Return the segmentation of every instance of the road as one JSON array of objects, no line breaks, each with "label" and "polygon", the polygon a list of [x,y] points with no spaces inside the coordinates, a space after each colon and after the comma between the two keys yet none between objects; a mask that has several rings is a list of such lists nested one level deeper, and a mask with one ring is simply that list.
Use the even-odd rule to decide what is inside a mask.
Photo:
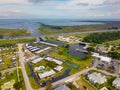
[{"label": "road", "polygon": [[[60,84],[63,84],[67,81],[71,79],[79,76],[85,73],[86,73],[91,70],[96,70],[106,75],[115,77],[119,77],[119,75],[109,73],[109,72],[103,70],[99,70],[96,68],[92,67],[87,69],[86,69],[79,72],[73,75],[72,75],[60,80],[53,83],[52,84],[53,87]],[[41,90],[45,90],[45,86],[44,88],[39,89]]]},{"label": "road", "polygon": [[26,90],[33,90],[30,84],[28,76],[26,72],[25,65],[24,67],[24,62],[25,58],[24,57],[24,53],[22,51],[22,44],[18,44],[18,48],[19,52],[18,50],[20,65],[21,63],[21,68],[23,75],[26,87]]}]

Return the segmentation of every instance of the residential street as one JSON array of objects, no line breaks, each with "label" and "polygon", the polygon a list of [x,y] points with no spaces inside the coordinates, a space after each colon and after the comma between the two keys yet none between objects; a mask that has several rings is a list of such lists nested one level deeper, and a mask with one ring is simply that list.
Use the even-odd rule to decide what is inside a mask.
[{"label": "residential street", "polygon": [[18,44],[19,54],[18,52],[19,56],[19,60],[21,65],[21,68],[23,75],[26,87],[26,90],[33,90],[29,82],[29,79],[25,69],[24,62],[24,53],[22,51],[22,44]]}]

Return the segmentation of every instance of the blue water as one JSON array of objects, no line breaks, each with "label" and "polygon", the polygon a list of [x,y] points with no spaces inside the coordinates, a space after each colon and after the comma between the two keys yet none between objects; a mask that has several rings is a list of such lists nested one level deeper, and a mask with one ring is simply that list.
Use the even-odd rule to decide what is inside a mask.
[{"label": "blue water", "polygon": [[40,36],[41,35],[37,30],[39,27],[41,22],[42,23],[49,25],[60,26],[68,26],[83,25],[87,25],[96,24],[100,24],[102,23],[96,22],[79,22],[75,21],[77,22],[70,20],[56,20],[46,19],[42,20],[44,19],[39,19],[38,20],[36,19],[37,20],[33,19],[26,20],[28,19],[24,20],[26,19],[0,19],[0,28],[4,28],[17,29],[26,29],[30,31],[31,32],[31,36]]}]

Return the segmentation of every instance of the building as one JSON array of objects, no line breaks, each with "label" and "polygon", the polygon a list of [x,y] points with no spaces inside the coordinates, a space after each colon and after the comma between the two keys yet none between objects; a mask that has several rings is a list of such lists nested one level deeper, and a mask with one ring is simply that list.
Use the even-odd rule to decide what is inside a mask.
[{"label": "building", "polygon": [[52,61],[59,65],[63,64],[63,61],[61,61],[57,59],[50,57],[46,57],[45,60],[50,61]]},{"label": "building", "polygon": [[46,51],[51,49],[51,47],[47,47],[45,48],[35,52],[37,54],[44,52],[46,52]]},{"label": "building", "polygon": [[39,66],[41,67],[35,67],[34,70],[37,71],[42,71],[46,68],[43,66]]},{"label": "building", "polygon": [[35,64],[43,60],[45,58],[40,57],[38,58],[36,58],[30,62],[34,63],[32,64]]},{"label": "building", "polygon": [[58,66],[54,68],[54,70],[59,71],[60,71],[64,68],[62,66]]},{"label": "building", "polygon": [[57,40],[69,43],[78,43],[79,42],[79,38],[78,38],[74,36],[65,36],[67,37],[63,36],[58,36]]},{"label": "building", "polygon": [[64,84],[65,85],[62,85],[52,90],[72,90]]},{"label": "building", "polygon": [[0,65],[4,64],[4,63],[1,57],[0,58]]},{"label": "building", "polygon": [[99,73],[94,72],[94,73],[88,75],[87,78],[88,78],[90,82],[96,84],[94,83],[102,84],[106,82],[107,81],[106,77]]},{"label": "building", "polygon": [[105,62],[110,63],[112,59],[109,57],[99,55],[99,53],[94,53],[91,55],[95,58],[96,58],[101,61]]},{"label": "building", "polygon": [[112,83],[112,87],[113,85],[116,89],[120,90],[120,78],[116,78]]},{"label": "building", "polygon": [[105,87],[104,87],[99,90],[109,90]]},{"label": "building", "polygon": [[50,70],[50,71],[45,72],[41,74],[38,74],[38,75],[40,78],[41,79],[48,77],[55,74],[56,72],[54,70]]}]

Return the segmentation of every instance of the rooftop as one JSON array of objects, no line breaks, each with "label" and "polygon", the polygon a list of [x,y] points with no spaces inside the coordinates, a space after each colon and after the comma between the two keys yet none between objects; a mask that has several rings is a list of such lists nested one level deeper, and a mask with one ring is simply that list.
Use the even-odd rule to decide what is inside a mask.
[{"label": "rooftop", "polygon": [[52,90],[72,90],[70,88],[65,85],[62,85],[58,87]]},{"label": "rooftop", "polygon": [[41,79],[52,75],[56,73],[54,70],[50,70],[50,71],[45,72],[41,74],[38,74]]},{"label": "rooftop", "polygon": [[102,75],[99,73],[94,72],[94,73],[88,75],[88,79],[93,83],[103,84],[104,83],[107,81],[106,77]]}]

